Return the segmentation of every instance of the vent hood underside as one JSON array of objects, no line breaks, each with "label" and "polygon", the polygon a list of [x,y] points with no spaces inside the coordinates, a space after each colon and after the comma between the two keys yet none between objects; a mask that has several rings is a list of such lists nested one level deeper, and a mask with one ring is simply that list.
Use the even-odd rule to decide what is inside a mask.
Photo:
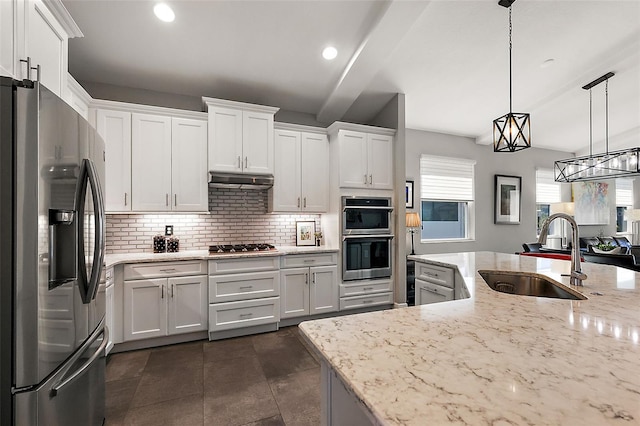
[{"label": "vent hood underside", "polygon": [[268,189],[272,187],[274,179],[272,175],[259,175],[243,174],[229,173],[210,171],[209,187],[220,188],[242,189],[249,190],[257,190]]}]

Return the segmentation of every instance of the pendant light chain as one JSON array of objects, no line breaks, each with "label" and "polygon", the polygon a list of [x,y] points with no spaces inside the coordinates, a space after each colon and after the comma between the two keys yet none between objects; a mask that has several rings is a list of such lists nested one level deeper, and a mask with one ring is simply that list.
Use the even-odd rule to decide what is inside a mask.
[{"label": "pendant light chain", "polygon": [[509,8],[509,84],[509,88],[510,94],[509,92],[510,103],[509,112],[513,112],[512,103],[512,5]]},{"label": "pendant light chain", "polygon": [[593,151],[592,146],[593,142],[593,138],[592,133],[593,135],[592,120],[592,90],[590,87],[589,92],[589,119],[590,123],[589,134],[589,148],[590,146],[589,156],[592,157],[593,155]]},{"label": "pendant light chain", "polygon": [[606,139],[606,153],[608,156],[609,150],[609,119],[608,98],[608,78],[605,82],[605,98],[606,102],[605,103],[606,122],[605,137],[606,135],[605,141]]}]

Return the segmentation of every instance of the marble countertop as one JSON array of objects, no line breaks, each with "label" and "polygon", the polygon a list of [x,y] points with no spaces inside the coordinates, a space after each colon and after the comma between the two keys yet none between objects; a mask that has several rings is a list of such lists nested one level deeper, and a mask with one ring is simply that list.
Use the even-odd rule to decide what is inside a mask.
[{"label": "marble countertop", "polygon": [[575,301],[504,294],[490,289],[476,271],[484,269],[537,272],[568,286],[569,261],[487,252],[409,256],[413,260],[457,267],[471,295],[468,299],[304,322],[300,324],[302,334],[380,424],[397,425],[454,424],[640,424],[640,273],[614,266],[582,263],[583,270],[589,276],[582,287],[572,287],[587,296],[587,300]]},{"label": "marble countertop", "polygon": [[298,254],[315,254],[336,252],[339,250],[323,246],[278,246],[277,250],[269,251],[241,253],[213,254],[209,254],[208,250],[191,250],[174,253],[158,253],[148,252],[109,254],[105,255],[105,264],[107,268],[118,264],[127,263],[155,262],[164,261],[199,260],[244,258],[251,257],[276,256]]}]

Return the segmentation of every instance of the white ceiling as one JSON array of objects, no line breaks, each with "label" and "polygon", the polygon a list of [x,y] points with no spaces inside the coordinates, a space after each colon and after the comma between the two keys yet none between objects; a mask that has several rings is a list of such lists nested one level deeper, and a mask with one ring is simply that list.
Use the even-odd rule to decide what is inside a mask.
[{"label": "white ceiling", "polygon": [[[69,41],[70,73],[78,80],[194,96],[208,96],[277,106],[285,110],[314,114],[324,124],[335,120],[367,122],[398,92],[406,94],[406,127],[469,136],[481,143],[490,143],[492,120],[508,112],[508,10],[498,5],[497,0],[383,1],[209,1],[169,0],[177,19],[169,24],[158,21],[152,13],[153,1],[62,0],[86,37]],[[640,1],[519,0],[513,6],[513,111],[531,113],[532,146],[582,153],[589,149],[589,95],[580,87],[611,70],[617,74],[609,81],[609,150],[640,146]],[[603,83],[593,89],[594,152],[604,151],[605,129]],[[321,58],[321,50],[331,43],[339,49],[339,57],[330,63]],[[555,59],[551,66],[541,67],[547,59]]]}]

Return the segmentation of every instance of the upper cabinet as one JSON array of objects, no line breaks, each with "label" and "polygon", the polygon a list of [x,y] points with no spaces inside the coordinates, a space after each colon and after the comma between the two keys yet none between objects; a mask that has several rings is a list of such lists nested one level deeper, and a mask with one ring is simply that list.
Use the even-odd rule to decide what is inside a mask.
[{"label": "upper cabinet", "polygon": [[203,102],[208,114],[208,167],[210,171],[237,173],[266,174],[274,174],[274,116],[278,108],[203,97]]},{"label": "upper cabinet", "polygon": [[[66,98],[68,65],[68,38],[83,37],[82,33],[69,14],[60,0],[49,0],[45,3],[41,0],[1,0],[0,5],[0,73],[18,79],[37,79],[53,92],[62,98]],[[30,67],[27,66],[27,58],[30,58]],[[37,70],[40,66],[39,76]]]},{"label": "upper cabinet", "polygon": [[334,152],[339,168],[339,187],[375,189],[393,189],[393,140],[394,130],[346,123],[337,122],[330,126],[328,130],[331,137],[332,143],[337,143],[337,148]]},{"label": "upper cabinet", "polygon": [[329,175],[329,142],[324,129],[284,124],[278,124],[275,133],[275,156],[274,185],[270,192],[270,210],[274,212],[306,212],[320,213],[328,211]]},{"label": "upper cabinet", "polygon": [[105,141],[106,149],[106,179],[105,204],[107,212],[164,212],[169,211],[208,212],[207,128],[206,114],[201,113],[104,101],[95,101],[98,106],[95,113],[96,128]]}]

